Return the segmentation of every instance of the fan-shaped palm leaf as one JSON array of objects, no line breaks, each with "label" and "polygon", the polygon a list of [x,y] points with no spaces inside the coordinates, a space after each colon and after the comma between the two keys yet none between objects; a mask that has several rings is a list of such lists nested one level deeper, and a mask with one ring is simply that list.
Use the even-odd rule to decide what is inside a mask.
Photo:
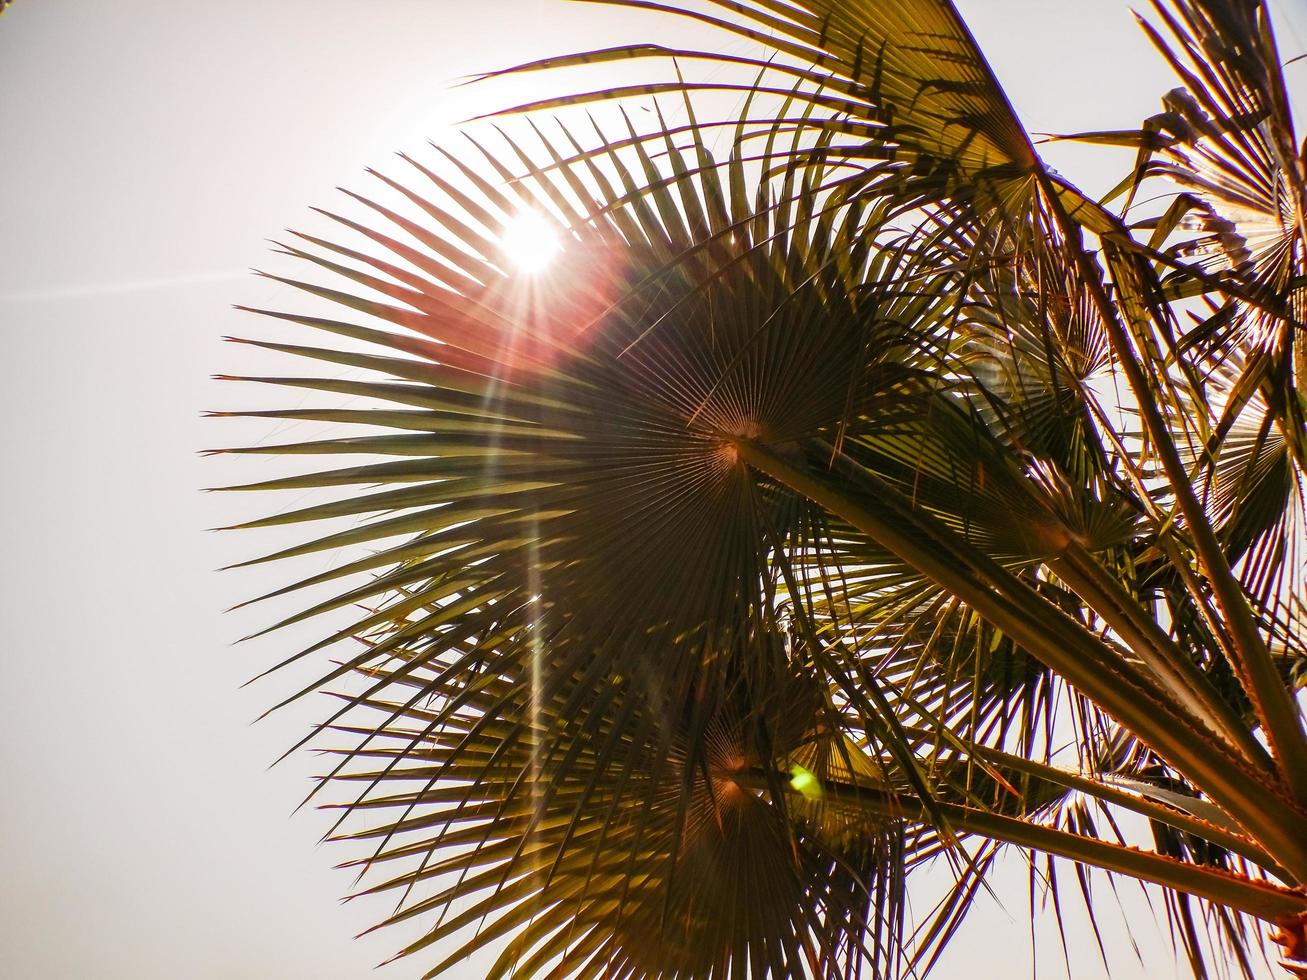
[{"label": "fan-shaped palm leaf", "polygon": [[[927,964],[952,932],[996,852],[972,838],[1010,842],[1165,885],[1177,934],[1201,973],[1202,947],[1184,893],[1218,904],[1224,937],[1238,951],[1249,940],[1239,913],[1300,922],[1307,914],[1294,886],[1307,879],[1307,743],[1293,699],[1302,646],[1300,606],[1281,600],[1270,562],[1293,549],[1286,530],[1297,437],[1273,332],[1301,319],[1275,299],[1300,233],[1285,216],[1269,245],[1213,224],[1231,201],[1278,200],[1302,182],[1231,165],[1282,160],[1287,110],[1260,4],[1179,3],[1168,24],[1199,68],[1185,132],[1149,145],[1169,155],[1157,173],[1189,183],[1234,261],[1227,271],[1165,246],[1176,210],[1148,241],[1044,167],[952,5],[714,0],[706,13],[638,0],[612,2],[703,19],[764,49],[756,58],[637,45],[534,62],[518,72],[644,56],[710,62],[758,76],[738,84],[686,79],[532,103],[526,110],[677,93],[689,122],[585,143],[566,130],[417,168],[411,182],[379,176],[390,204],[354,195],[368,220],[328,213],[358,245],[303,234],[282,249],[345,285],[273,277],[367,318],[370,324],[259,310],[339,339],[335,348],[261,343],[274,351],[362,371],[370,380],[288,376],[248,379],[357,398],[363,406],[256,413],[259,417],[361,426],[360,435],[247,450],[277,455],[378,455],[385,460],[263,481],[240,490],[369,488],[241,526],[368,518],[262,560],[368,545],[372,552],[274,593],[358,580],[280,625],[360,605],[365,614],[298,656],[353,638],[364,645],[305,691],[364,679],[320,730],[350,735],[324,785],[360,787],[342,803],[341,835],[372,844],[364,869],[402,868],[369,890],[403,894],[391,923],[436,916],[407,954],[463,938],[433,974],[497,937],[507,943],[494,975],[850,976],[905,963],[904,874],[947,853],[960,875],[912,955]],[[522,211],[554,226],[564,245],[557,272],[536,279],[511,270],[500,239]],[[1149,819],[1157,851],[1137,851],[1099,831],[1120,807]],[[747,93],[740,119],[701,124],[691,98],[717,89]],[[1167,297],[1215,290],[1217,311],[1185,335]],[[1133,403],[1115,416],[1096,397],[1096,377],[1114,368],[1126,375]],[[729,160],[715,159],[704,134],[734,129]],[[1070,768],[1054,733],[1077,726],[1081,748]],[[1219,417],[1204,377],[1233,377]],[[1205,502],[1190,481],[1196,471],[1211,484]]]}]

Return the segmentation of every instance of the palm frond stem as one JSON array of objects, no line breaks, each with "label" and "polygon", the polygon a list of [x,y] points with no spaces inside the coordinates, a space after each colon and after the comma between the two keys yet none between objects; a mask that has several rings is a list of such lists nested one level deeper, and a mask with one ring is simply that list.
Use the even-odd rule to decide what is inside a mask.
[{"label": "palm frond stem", "polygon": [[1210,738],[1193,737],[1206,729],[1168,701],[1166,693],[1056,609],[1039,600],[1026,585],[977,552],[944,527],[899,498],[898,491],[882,482],[876,489],[876,510],[829,481],[802,470],[767,446],[738,437],[728,437],[741,460],[852,524],[904,561],[965,602],[1060,674],[1202,787],[1267,849],[1276,854],[1296,881],[1307,881],[1307,816],[1252,767],[1226,752],[1214,751]]},{"label": "palm frond stem", "polygon": [[[1159,408],[1153,388],[1139,360],[1138,351],[1083,244],[1080,226],[1069,219],[1047,173],[1040,171],[1050,205],[1061,224],[1068,250],[1096,307],[1119,364],[1133,393],[1150,442],[1160,461],[1194,544],[1197,555],[1231,636],[1237,660],[1233,665],[1253,702],[1274,755],[1280,760],[1283,776],[1299,805],[1307,808],[1307,734],[1296,706],[1281,678],[1206,513],[1195,494],[1187,472]],[[1105,242],[1105,253],[1118,289],[1125,293],[1140,261]],[[1129,316],[1133,301],[1120,304]],[[1133,324],[1136,333],[1147,330],[1147,325]],[[1307,824],[1298,830],[1307,838]]]},{"label": "palm frond stem", "polygon": [[[1203,898],[1270,921],[1307,912],[1307,896],[1301,888],[1285,888],[1269,882],[1079,835],[1019,818],[950,803],[938,803],[951,825],[962,831],[1075,860],[1090,866],[1120,873]],[[876,814],[908,820],[926,820],[926,805],[909,795],[833,780],[822,781],[822,794],[833,801],[863,807]],[[761,772],[740,773],[732,777],[741,785],[762,793],[776,786],[776,774]]]}]

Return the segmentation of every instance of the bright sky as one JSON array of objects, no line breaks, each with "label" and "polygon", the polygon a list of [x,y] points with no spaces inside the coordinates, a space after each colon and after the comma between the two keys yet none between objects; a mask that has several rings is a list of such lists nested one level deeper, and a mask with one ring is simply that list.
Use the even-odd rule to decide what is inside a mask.
[{"label": "bright sky", "polygon": [[[199,493],[199,488],[268,474],[263,462],[200,459],[198,449],[277,437],[271,424],[240,427],[199,417],[240,397],[207,378],[218,371],[257,373],[256,353],[221,345],[219,337],[255,327],[228,304],[267,305],[286,295],[243,271],[268,260],[265,239],[305,220],[308,206],[335,204],[334,185],[365,186],[363,168],[447,136],[448,123],[535,93],[505,86],[450,89],[455,77],[551,53],[677,34],[663,22],[550,0],[294,0],[241,4],[138,0],[18,0],[0,22],[0,323],[7,351],[0,400],[6,468],[0,522],[6,553],[0,611],[4,629],[0,818],[0,974],[20,980],[359,978],[394,948],[389,936],[352,941],[386,906],[336,901],[352,884],[334,847],[313,847],[328,821],[315,811],[290,817],[317,765],[306,757],[266,768],[323,710],[312,700],[252,727],[249,722],[297,678],[238,685],[310,634],[280,636],[233,648],[230,641],[269,622],[274,610],[221,610],[287,580],[289,570],[218,574],[212,570],[276,544],[273,538],[203,532],[258,510],[255,502]],[[1134,125],[1173,83],[1117,0],[966,0],[960,4],[1030,130],[1061,132]],[[997,879],[1006,907],[983,901],[935,976],[975,978],[1032,975],[1025,869],[1013,861]],[[1147,970],[1133,960],[1114,909],[1105,914],[1116,980],[1176,974],[1164,943],[1146,943]],[[1068,177],[1100,191],[1117,179],[1094,152],[1057,146],[1049,156]],[[1307,51],[1307,11],[1300,0],[1279,0],[1285,57]],[[1084,926],[1072,915],[1076,977],[1104,976]],[[1054,928],[1040,922],[1039,977],[1065,975]],[[1307,97],[1307,61],[1289,68],[1293,85]],[[381,978],[419,976],[416,962],[381,970]],[[1134,901],[1144,938],[1149,913]]]}]

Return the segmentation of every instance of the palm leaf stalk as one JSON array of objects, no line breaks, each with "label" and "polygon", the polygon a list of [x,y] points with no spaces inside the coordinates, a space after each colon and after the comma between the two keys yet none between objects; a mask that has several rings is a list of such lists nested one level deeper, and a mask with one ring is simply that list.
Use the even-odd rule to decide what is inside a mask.
[{"label": "palm leaf stalk", "polygon": [[[330,499],[239,526],[346,520],[347,525],[256,561],[371,549],[263,599],[311,588],[338,590],[273,629],[327,614],[344,624],[286,664],[350,642],[356,650],[291,698],[337,688],[340,704],[309,738],[333,761],[316,791],[343,789],[335,835],[369,850],[353,863],[399,904],[383,924],[425,923],[400,955],[437,952],[428,977],[497,942],[493,976],[888,976],[934,964],[1005,842],[1164,887],[1173,931],[1199,977],[1214,943],[1251,977],[1249,918],[1280,923],[1276,941],[1297,961],[1307,940],[1307,744],[1298,697],[1307,669],[1297,538],[1303,527],[1304,176],[1266,7],[1252,0],[1175,0],[1148,30],[1184,85],[1141,130],[1082,137],[1137,147],[1126,205],[1147,182],[1183,190],[1166,212],[1138,220],[1086,198],[1042,162],[960,17],[948,2],[709,1],[693,9],[642,0],[605,1],[710,23],[757,55],[632,45],[532,62],[517,73],[639,58],[675,61],[675,80],[533,102],[515,113],[653,97],[655,127],[537,126],[415,168],[408,181],[378,174],[386,199],[350,195],[367,220],[323,211],[359,244],[300,234],[281,250],[345,285],[272,277],[365,320],[254,310],[336,338],[328,347],[246,340],[275,353],[364,374],[242,378],[353,399],[353,405],[243,414],[359,427],[360,434],[229,452],[373,458],[233,489],[322,491]],[[523,211],[554,227],[564,246],[556,268],[534,278],[511,270],[501,239]],[[957,874],[933,921],[910,934],[904,901],[910,873],[943,856]],[[1129,403],[1109,411],[1094,383],[1110,371],[1126,379]],[[1155,849],[1132,847],[1116,827],[1120,813],[1145,822]],[[743,96],[738,115],[700,118],[721,92]],[[718,73],[707,83],[681,73],[696,63]],[[1191,900],[1217,932],[1200,937]]]}]

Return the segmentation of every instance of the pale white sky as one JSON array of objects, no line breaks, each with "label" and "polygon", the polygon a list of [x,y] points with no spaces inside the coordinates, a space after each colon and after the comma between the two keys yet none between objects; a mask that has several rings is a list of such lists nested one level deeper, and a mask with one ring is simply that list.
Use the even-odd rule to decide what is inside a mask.
[{"label": "pale white sky", "polygon": [[[259,477],[264,462],[200,459],[198,449],[268,438],[272,425],[238,427],[199,418],[203,409],[232,406],[234,394],[207,378],[217,371],[259,373],[254,353],[221,345],[219,337],[253,328],[228,304],[266,305],[285,293],[242,270],[266,262],[266,239],[305,219],[309,204],[332,205],[334,185],[366,186],[362,170],[441,136],[450,122],[533,93],[519,88],[449,88],[455,77],[559,51],[678,35],[664,22],[550,0],[272,0],[243,4],[174,0],[18,0],[0,22],[0,327],[2,333],[0,535],[4,545],[0,709],[0,974],[17,980],[359,978],[394,949],[390,936],[350,939],[384,913],[385,905],[336,901],[351,885],[336,848],[313,846],[327,820],[313,811],[289,817],[316,765],[307,757],[266,768],[323,710],[312,700],[252,727],[248,722],[296,680],[292,676],[237,688],[308,632],[231,648],[231,640],[267,623],[275,610],[221,610],[288,579],[289,570],[218,574],[212,570],[276,542],[203,531],[251,513],[252,502],[199,493],[201,487]],[[1117,0],[966,0],[959,3],[1032,131],[1130,127],[1152,111],[1172,81]],[[1036,925],[1041,953],[1032,965],[1024,868],[1014,861],[996,879],[1006,907],[983,900],[934,976],[953,978],[1066,975],[1060,947],[1047,920]],[[1146,942],[1147,969],[1135,963],[1112,909],[1106,911],[1115,979],[1178,976],[1164,942]],[[1068,177],[1098,191],[1116,182],[1101,153],[1059,146],[1048,155]],[[1279,0],[1284,56],[1307,51],[1307,9],[1300,0]],[[1105,976],[1081,922],[1072,915],[1075,977]],[[417,960],[380,971],[381,978],[420,976]],[[1306,96],[1307,61],[1289,68],[1291,81]],[[1146,908],[1134,902],[1142,937],[1150,934]]]}]

